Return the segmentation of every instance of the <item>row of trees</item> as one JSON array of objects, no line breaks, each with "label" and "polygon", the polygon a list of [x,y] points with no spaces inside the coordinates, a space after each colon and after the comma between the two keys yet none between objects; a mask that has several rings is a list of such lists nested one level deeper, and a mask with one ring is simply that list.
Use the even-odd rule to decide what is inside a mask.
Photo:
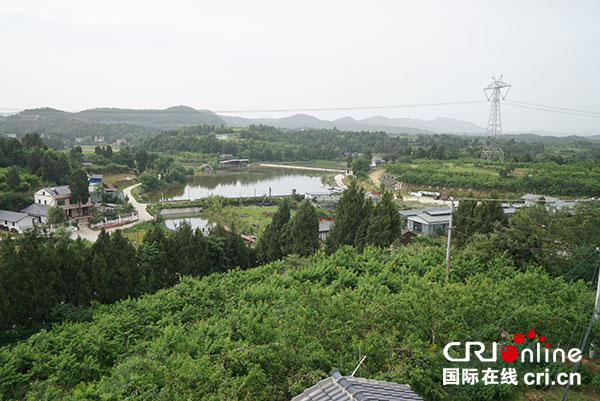
[{"label": "row of trees", "polygon": [[47,238],[33,232],[17,240],[8,239],[0,242],[0,328],[4,330],[16,327],[36,327],[48,321],[59,305],[86,306],[93,301],[108,303],[173,285],[178,282],[181,276],[202,276],[214,272],[223,271],[239,266],[245,269],[255,265],[254,249],[247,247],[237,233],[220,228],[214,229],[208,237],[184,224],[171,234],[165,234],[162,226],[154,225],[145,236],[143,244],[137,250],[119,230],[112,234],[102,231],[94,244],[79,239],[71,241],[67,235]]},{"label": "row of trees", "polygon": [[[374,204],[371,198],[365,196],[365,191],[354,182],[343,192],[334,214],[334,223],[328,235],[324,245],[328,252],[333,252],[345,245],[351,245],[360,250],[369,245],[388,247],[400,236],[402,224],[398,210],[392,195],[389,191],[384,191],[380,200]],[[308,256],[312,254],[320,247],[318,234],[319,224],[316,212],[311,204],[307,201],[302,202],[295,216],[291,219],[289,205],[285,200],[274,215],[271,222],[266,228],[258,242],[257,249],[258,262],[265,263],[277,260],[289,254],[297,254],[301,256]]]}]

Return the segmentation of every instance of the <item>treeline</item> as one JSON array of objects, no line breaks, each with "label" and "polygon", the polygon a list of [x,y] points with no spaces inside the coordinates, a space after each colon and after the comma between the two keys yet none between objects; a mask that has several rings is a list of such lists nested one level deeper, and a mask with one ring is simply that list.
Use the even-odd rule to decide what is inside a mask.
[{"label": "treeline", "polygon": [[171,286],[178,282],[181,276],[202,276],[215,272],[225,271],[235,267],[247,268],[255,265],[254,251],[245,245],[238,233],[217,228],[205,237],[199,230],[193,231],[185,223],[172,233],[165,234],[163,227],[157,224],[144,237],[143,245],[136,249],[119,230],[110,235],[103,230],[94,244],[79,239],[74,241],[66,237],[45,238],[34,231],[17,240],[7,239],[0,243],[0,329],[5,330],[20,327],[37,327],[52,319],[58,306],[84,307],[94,301],[108,303]]},{"label": "treeline", "polygon": [[[59,151],[48,148],[38,134],[27,134],[19,140],[14,138],[0,138],[0,191],[25,192],[41,185],[63,185],[68,183],[69,177],[72,172],[81,169],[84,157],[81,146],[75,146],[68,152]],[[95,153],[88,156],[96,166],[86,168],[91,171],[123,172],[136,166],[136,155],[127,147],[122,147],[119,152],[113,152],[110,146],[105,147],[96,147]],[[3,167],[10,168],[3,171]]]},{"label": "treeline", "polygon": [[[479,158],[482,149],[483,137],[452,135],[445,134],[398,136],[380,132],[351,132],[327,129],[286,130],[268,126],[258,125],[240,131],[240,140],[218,140],[214,134],[226,129],[213,126],[187,127],[170,131],[148,138],[144,142],[144,148],[151,151],[166,152],[188,151],[209,154],[219,154],[224,153],[261,161],[312,160],[333,160],[338,159],[349,153],[375,153],[382,154],[386,160],[408,161],[418,159],[454,160],[461,158]],[[515,140],[515,138],[507,138],[503,142],[507,160],[515,162],[528,162],[546,159],[550,157],[559,157],[561,152],[568,152],[568,158],[583,160],[600,158],[600,144],[590,141],[585,142],[583,148],[581,141],[547,143]],[[571,152],[570,148],[575,148],[578,152]]]},{"label": "treeline", "polygon": [[[323,246],[330,254],[343,246],[349,245],[361,250],[368,245],[388,247],[400,236],[402,224],[397,208],[389,191],[384,192],[381,199],[374,204],[371,198],[365,197],[365,191],[354,182],[343,193],[335,210],[332,227]],[[322,246],[319,241],[319,223],[315,209],[308,201],[302,202],[295,216],[291,219],[288,201],[283,201],[274,215],[271,222],[265,229],[257,244],[257,257],[259,263],[266,263],[280,259],[289,254],[296,254],[302,256],[309,256]]]},{"label": "treeline", "polygon": [[410,163],[397,162],[388,164],[386,168],[387,173],[394,176],[401,181],[422,186],[435,186],[467,189],[469,188],[482,190],[487,189],[517,193],[541,193],[545,194],[571,197],[578,196],[600,196],[600,162],[593,160],[582,161],[575,159],[571,159],[563,164],[552,161],[522,164],[520,163],[508,164],[502,167],[481,169],[467,168],[463,169],[459,166],[447,168],[444,164],[434,160],[420,160],[416,166]]}]

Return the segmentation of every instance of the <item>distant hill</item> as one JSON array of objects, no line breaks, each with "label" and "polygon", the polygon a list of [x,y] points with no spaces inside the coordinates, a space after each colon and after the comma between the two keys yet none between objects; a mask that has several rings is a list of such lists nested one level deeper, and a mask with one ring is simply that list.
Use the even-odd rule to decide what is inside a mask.
[{"label": "distant hill", "polygon": [[361,131],[381,131],[394,134],[439,133],[478,134],[484,133],[486,129],[465,121],[441,117],[430,121],[406,118],[389,118],[381,116],[376,116],[361,120],[356,120],[350,117],[345,117],[331,121],[319,119],[313,116],[305,114],[297,114],[292,116],[278,119],[250,119],[238,117],[220,116],[229,126],[246,127],[253,124],[262,124],[291,129],[312,128],[323,128],[327,129],[336,128],[344,130]]},{"label": "distant hill", "polygon": [[64,139],[79,137],[88,138],[98,135],[103,136],[109,141],[113,141],[118,138],[131,138],[136,135],[146,135],[160,132],[160,130],[154,128],[122,123],[113,123],[86,121],[80,118],[76,117],[76,113],[70,113],[50,108],[41,108],[25,110],[17,114],[11,115],[0,119],[0,134],[16,134],[20,136],[30,132],[34,132],[51,136],[58,133]]},{"label": "distant hill", "polygon": [[96,122],[115,123],[124,123],[161,128],[177,128],[186,125],[199,125],[203,124],[214,125],[221,125],[226,123],[221,118],[211,111],[205,110],[198,110],[185,106],[175,106],[163,110],[153,109],[130,109],[108,108],[97,108],[85,110],[78,113],[72,113],[76,117],[88,121]]}]

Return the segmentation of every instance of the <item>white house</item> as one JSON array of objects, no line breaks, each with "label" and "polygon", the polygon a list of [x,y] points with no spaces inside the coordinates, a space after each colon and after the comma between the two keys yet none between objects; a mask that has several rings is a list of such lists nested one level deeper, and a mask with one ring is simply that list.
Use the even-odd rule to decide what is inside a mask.
[{"label": "white house", "polygon": [[4,210],[0,210],[0,229],[4,230],[18,233],[22,233],[32,228],[33,224],[31,217],[27,213],[16,212]]},{"label": "white house", "polygon": [[33,224],[46,224],[48,219],[48,211],[51,206],[42,204],[33,203],[20,211],[27,214],[32,218]]},{"label": "white house", "polygon": [[88,210],[93,204],[88,200],[85,204],[75,203],[71,203],[71,193],[68,186],[59,186],[57,187],[46,187],[41,189],[34,193],[34,203],[39,205],[58,206],[64,209],[67,218],[80,218],[89,216]]}]

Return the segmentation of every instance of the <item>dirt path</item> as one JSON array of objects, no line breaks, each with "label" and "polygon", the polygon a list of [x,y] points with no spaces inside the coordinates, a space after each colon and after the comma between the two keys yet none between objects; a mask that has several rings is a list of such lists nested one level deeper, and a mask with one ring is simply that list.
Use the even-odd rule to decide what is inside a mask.
[{"label": "dirt path", "polygon": [[386,169],[377,169],[370,172],[369,177],[372,181],[376,187],[379,187],[381,182],[380,183],[380,179],[385,170]]}]

